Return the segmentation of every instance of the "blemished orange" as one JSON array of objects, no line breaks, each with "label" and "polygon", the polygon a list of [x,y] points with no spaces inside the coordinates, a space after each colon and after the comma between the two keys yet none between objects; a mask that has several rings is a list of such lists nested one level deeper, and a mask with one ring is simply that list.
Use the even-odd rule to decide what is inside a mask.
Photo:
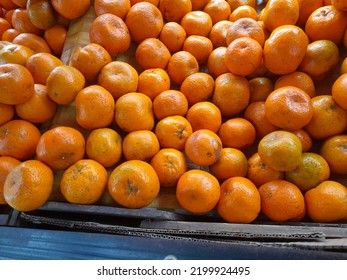
[{"label": "blemished orange", "polygon": [[130,0],[95,0],[94,3],[94,8],[96,16],[98,16],[106,13],[110,13],[115,15],[123,19],[125,19],[126,16],[132,4],[131,4]]},{"label": "blemished orange", "polygon": [[204,6],[203,11],[207,13],[211,17],[212,23],[213,24],[214,24],[222,20],[227,20],[231,14],[231,10],[230,6],[227,1],[223,0],[212,0],[214,1],[210,1]]},{"label": "blemished orange", "polygon": [[261,211],[265,216],[271,220],[276,222],[297,221],[302,221],[306,214],[306,206],[304,197],[302,193],[298,187],[294,184],[290,182],[283,180],[275,180],[264,184],[259,187],[259,191],[261,198]]},{"label": "blemished orange", "polygon": [[192,11],[187,13],[186,13],[183,17],[180,22],[181,26],[186,30],[187,36],[194,35],[198,35],[205,36],[207,37],[213,25],[212,20],[209,14],[203,11]]},{"label": "blemished orange", "polygon": [[124,207],[131,208],[141,208],[150,205],[155,200],[159,193],[160,189],[160,181],[153,167],[147,162],[139,160],[129,160],[119,165],[113,170],[109,176],[108,185],[108,190],[111,196],[115,201],[115,202]]},{"label": "blemished orange", "polygon": [[125,19],[125,22],[130,32],[131,38],[134,42],[139,43],[145,39],[150,38],[157,38],[159,35],[164,24],[163,16],[158,7],[150,3],[146,2],[140,2],[131,6],[129,10]]},{"label": "blemished orange", "polygon": [[100,15],[95,18],[91,24],[89,32],[90,42],[98,44],[105,48],[109,53],[111,57],[115,57],[119,54],[126,52],[130,48],[131,39],[128,28],[123,19],[113,14],[106,13]]},{"label": "blemished orange", "polygon": [[11,105],[0,103],[0,126],[5,123],[13,119],[15,114],[15,109],[14,105]]},{"label": "blemished orange", "polygon": [[246,177],[254,183],[258,188],[262,185],[271,181],[284,179],[284,173],[285,172],[276,170],[270,167],[262,161],[261,157],[259,156],[258,152],[255,152],[254,154],[250,156],[247,160],[247,173],[245,177]]},{"label": "blemished orange", "polygon": [[29,17],[29,14],[27,9],[20,8],[16,8],[13,12],[11,19],[11,23],[14,29],[15,29],[21,33],[29,33],[37,35],[41,36],[40,35],[42,34],[42,30],[34,25]]},{"label": "blemished orange", "polygon": [[51,3],[53,7],[59,14],[68,19],[73,20],[71,19],[76,19],[80,17],[86,13],[90,7],[92,1],[88,0],[82,0],[77,3],[61,0],[52,0]]},{"label": "blemished orange", "polygon": [[167,67],[167,71],[170,78],[172,82],[177,84],[179,85],[189,76],[194,73],[200,72],[199,71],[200,67],[198,62],[196,58],[190,53],[182,50],[177,52],[172,55],[168,63]]},{"label": "blemished orange", "polygon": [[[186,114],[186,118],[190,123],[194,131],[201,129],[206,129],[210,130],[215,133],[219,132],[222,122],[222,116],[220,111],[218,107],[209,101],[201,101],[203,102],[198,102],[192,105],[188,110]],[[208,122],[206,121],[208,118]]]},{"label": "blemished orange", "polygon": [[267,98],[265,101],[265,112],[266,116],[271,123],[280,128],[286,130],[294,131],[302,128],[310,122],[312,118],[313,114],[313,109],[310,96],[304,91],[299,88],[292,86],[285,86],[274,90]]},{"label": "blemished orange", "polygon": [[184,150],[186,155],[190,161],[194,164],[202,166],[209,166],[217,162],[220,157],[222,148],[223,146],[219,136],[215,133],[207,129],[201,129],[193,132],[187,139],[185,143]]},{"label": "blemished orange", "polygon": [[3,192],[4,188],[4,184],[7,177],[10,171],[15,167],[21,163],[20,161],[12,157],[5,156],[1,156],[0,159],[0,205],[3,204],[7,204],[7,203],[4,198],[4,194]]},{"label": "blemished orange", "polygon": [[61,65],[56,67],[51,71],[46,80],[47,93],[50,98],[56,103],[62,105],[67,105],[73,102],[78,92],[84,88],[86,81],[84,75],[76,68],[72,66],[68,65]]},{"label": "blemished orange", "polygon": [[44,33],[44,38],[51,50],[53,54],[59,57],[62,55],[63,50],[67,34],[67,29],[64,25],[60,24],[56,24],[51,27],[45,30]]},{"label": "blemished orange", "polygon": [[316,187],[310,190],[305,193],[305,199],[307,210],[307,214],[310,219],[315,222],[327,223],[330,222],[337,222],[341,220],[346,220],[347,216],[347,188],[343,185],[334,181],[328,180],[321,183]]},{"label": "blemished orange", "polygon": [[278,130],[270,133],[266,135],[259,141],[258,146],[258,152],[260,157],[265,164],[274,169],[280,171],[288,171],[293,170],[298,167],[301,161],[302,157],[302,147],[300,139],[294,134],[290,132],[282,130]]},{"label": "blemished orange", "polygon": [[230,223],[243,223],[247,224],[252,222],[256,220],[261,210],[261,200],[259,192],[256,186],[248,179],[243,177],[237,176],[228,179],[221,184],[220,189],[220,193],[221,193],[219,201],[216,207],[217,213],[226,221]]},{"label": "blemished orange", "polygon": [[303,152],[307,152],[310,151],[313,146],[313,140],[309,133],[304,129],[298,129],[300,130],[292,131],[292,133],[294,133],[299,138],[302,144],[302,150]]},{"label": "blemished orange", "polygon": [[170,89],[164,91],[157,95],[153,101],[153,111],[156,118],[160,120],[166,117],[176,115],[185,116],[188,110],[188,101],[185,95],[181,92],[177,90]]},{"label": "blemished orange", "polygon": [[179,179],[177,183],[176,192],[176,197],[181,206],[186,210],[193,213],[206,213],[214,209],[218,202],[220,197],[220,185],[217,179],[213,175],[203,170],[193,169],[184,173]]},{"label": "blemished orange", "polygon": [[136,91],[138,86],[138,73],[135,68],[126,62],[120,61],[110,61],[102,67],[97,79],[99,85],[103,87],[109,91],[116,100],[121,96],[127,93]]},{"label": "blemished orange", "polygon": [[181,151],[184,150],[185,143],[187,139],[193,132],[192,126],[186,118],[182,116],[178,115],[172,115],[174,116],[169,116],[162,119],[156,124],[155,129],[155,133],[157,137],[162,148],[173,148]]},{"label": "blemished orange", "polygon": [[183,80],[180,86],[180,90],[186,97],[190,106],[198,102],[206,101],[212,97],[215,83],[213,77],[207,73],[203,72],[197,72],[193,73]]},{"label": "blemished orange", "polygon": [[241,18],[250,18],[256,20],[258,19],[258,15],[257,11],[254,7],[247,5],[241,5],[231,12],[230,17],[229,15],[229,20],[233,22]]},{"label": "blemished orange", "polygon": [[244,149],[249,147],[255,142],[256,138],[256,130],[254,126],[250,121],[245,118],[241,117],[237,117],[235,118],[231,118],[222,123],[218,132],[218,135],[223,143],[223,147],[228,147],[240,149]]},{"label": "blemished orange", "polygon": [[213,164],[209,166],[209,172],[217,178],[221,182],[222,182],[232,177],[238,176],[245,177],[247,173],[247,159],[245,155],[240,149],[230,148],[222,148],[219,159]]},{"label": "blemished orange", "polygon": [[154,128],[154,116],[152,108],[152,100],[146,95],[142,93],[134,92],[130,92],[123,95],[116,100],[115,111],[115,120],[117,125],[123,130],[127,132],[144,129],[151,130]]},{"label": "blemished orange", "polygon": [[265,42],[263,50],[264,60],[264,64],[267,69],[272,73],[281,75],[290,73],[296,71],[299,65],[303,59],[306,54],[307,49],[309,42],[308,38],[304,31],[299,27],[292,25],[284,25],[278,27],[272,31],[269,38]]},{"label": "blemished orange", "polygon": [[222,74],[215,79],[215,86],[212,98],[212,102],[219,108],[221,112],[223,117],[231,117],[240,113],[248,106],[250,97],[249,84],[248,80],[244,77],[236,75],[232,73],[226,73]]},{"label": "blemished orange", "polygon": [[334,82],[331,89],[331,93],[334,100],[339,106],[346,110],[347,110],[347,98],[345,93],[347,88],[347,74],[343,74],[339,76]]},{"label": "blemished orange", "polygon": [[331,95],[323,94],[324,95],[319,95],[312,98],[311,101],[313,109],[313,115],[310,121],[304,128],[314,139],[323,139],[335,135],[343,133],[345,131],[347,124],[347,111],[341,107],[336,103]]},{"label": "blemished orange", "polygon": [[53,55],[49,53],[44,53],[39,52],[41,53],[36,53],[29,57],[26,64],[26,68],[30,71],[31,74],[34,79],[35,83],[46,85],[47,78],[54,68],[55,68],[64,64],[63,63],[60,59]]},{"label": "blemished orange", "polygon": [[274,83],[271,78],[265,77],[256,77],[249,80],[250,96],[250,103],[257,101],[265,101],[267,97],[274,89]]},{"label": "blemished orange", "polygon": [[311,98],[315,96],[315,86],[313,81],[311,77],[307,74],[303,72],[299,71],[295,71],[295,72],[280,76],[275,82],[274,87],[274,89],[277,89],[281,87],[288,86],[294,86],[301,89],[307,93]]},{"label": "blemished orange", "polygon": [[209,56],[213,49],[213,44],[211,40],[207,37],[198,35],[189,35],[184,42],[182,50],[191,53],[197,60],[199,64],[203,64],[206,63]]},{"label": "blemished orange", "polygon": [[347,156],[347,152],[345,148],[347,143],[347,136],[343,134],[341,135],[335,135],[328,138],[324,140],[319,150],[319,154],[328,162],[331,172],[335,174],[343,175],[347,175],[347,166],[346,162]]},{"label": "blemished orange", "polygon": [[29,48],[35,53],[48,53],[50,54],[52,52],[48,44],[45,40],[44,38],[39,35],[32,33],[20,33],[14,38],[12,42],[16,44],[23,45]]},{"label": "blemished orange", "polygon": [[183,16],[187,13],[192,11],[192,4],[190,0],[178,0],[174,1],[166,0],[160,0],[158,6],[166,22],[180,22]]},{"label": "blemished orange", "polygon": [[86,205],[95,204],[101,197],[104,193],[106,189],[108,180],[108,175],[106,170],[101,164],[94,160],[90,159],[81,159],[69,167],[64,171],[60,181],[60,190],[63,196],[69,203],[78,204],[82,204]]},{"label": "blemished orange", "polygon": [[14,119],[7,122],[0,126],[0,156],[8,156],[13,157],[21,161],[31,159],[35,154],[36,147],[40,138],[41,134],[40,130],[33,124],[31,122],[19,119]]},{"label": "blemished orange", "polygon": [[161,187],[175,187],[179,179],[188,169],[188,165],[185,158],[184,153],[176,149],[170,148],[163,148],[153,156],[150,162],[151,165],[154,169],[158,176],[160,183]]},{"label": "blemished orange", "polygon": [[207,66],[208,72],[212,77],[216,78],[221,75],[229,72],[229,70],[226,66],[224,62],[225,58],[225,55],[227,48],[222,46],[214,49],[210,54],[207,61]]},{"label": "blemished orange", "polygon": [[218,22],[213,25],[209,34],[209,38],[211,41],[215,50],[216,48],[220,47],[225,47],[227,46],[226,37],[228,31],[231,27],[234,24],[230,21],[226,20],[223,20]]},{"label": "blemished orange", "polygon": [[37,144],[36,149],[36,153],[37,159],[48,165],[51,168],[55,170],[62,170],[67,168],[85,156],[85,139],[81,132],[74,128],[66,126],[57,126],[48,130],[41,135]]},{"label": "blemished orange", "polygon": [[141,67],[145,69],[155,68],[166,69],[168,63],[171,57],[171,54],[169,50],[163,42],[156,38],[147,38],[142,41],[138,45],[135,52],[135,56],[136,60]]},{"label": "blemished orange", "polygon": [[99,128],[106,127],[111,124],[114,119],[115,109],[115,102],[113,97],[109,91],[102,87],[98,85],[92,85],[85,87],[77,93],[74,103],[76,110],[76,120],[78,124],[82,127],[86,129],[94,129]]},{"label": "blemished orange", "polygon": [[88,43],[90,44],[85,45],[74,52],[71,57],[71,65],[79,70],[84,76],[87,82],[90,82],[96,79],[100,71],[104,66],[112,61],[111,56],[105,48],[98,44],[92,43]]},{"label": "blemished orange", "polygon": [[46,0],[43,0],[35,1],[30,0],[26,1],[26,9],[30,20],[33,25],[42,30],[45,30],[53,26],[57,21],[57,14],[52,5],[50,1]]},{"label": "blemished orange", "polygon": [[296,24],[301,27],[304,27],[308,18],[311,14],[313,12],[317,9],[323,6],[323,0],[297,0],[299,5],[299,16],[297,21]]},{"label": "blemished orange", "polygon": [[155,133],[149,130],[135,130],[137,131],[132,131],[125,135],[122,142],[122,146],[123,154],[126,160],[140,160],[147,161],[151,160],[154,155],[160,150],[160,146],[159,141]]},{"label": "blemished orange", "polygon": [[86,140],[86,154],[89,159],[92,159],[98,162],[106,168],[113,166],[119,162],[122,156],[122,139],[119,133],[113,129],[109,128],[100,128],[92,131],[88,136]]},{"label": "blemished orange", "polygon": [[8,63],[0,65],[0,93],[1,91],[0,99],[0,103],[11,105],[14,105],[23,103],[30,99],[30,98],[34,93],[34,79],[29,70],[24,66],[19,64],[11,63]]},{"label": "blemished orange", "polygon": [[166,71],[160,68],[151,68],[145,70],[139,74],[138,79],[138,84],[137,91],[145,94],[151,98],[151,100],[153,100],[161,93],[170,89],[171,82],[169,77]]},{"label": "blemished orange", "polygon": [[57,109],[57,105],[48,95],[46,86],[41,84],[34,84],[34,93],[29,100],[23,103],[15,105],[15,109],[16,113],[20,118],[36,124],[41,124],[46,122],[52,119],[55,115]]},{"label": "blemished orange", "polygon": [[159,40],[164,43],[171,53],[174,53],[178,51],[182,50],[183,44],[187,36],[185,31],[184,29],[179,23],[175,22],[166,22],[163,27],[161,31],[159,36]]},{"label": "blemished orange", "polygon": [[28,160],[21,163],[12,169],[5,180],[4,189],[4,197],[6,202],[13,208],[18,211],[31,211],[37,209],[47,202],[51,193],[53,186],[53,179],[54,179],[52,170],[46,165],[40,161],[36,160]]},{"label": "blemished orange", "polygon": [[305,26],[305,32],[311,41],[324,40],[329,40],[333,42],[338,45],[342,42],[346,27],[347,27],[347,15],[343,12],[337,9],[332,5],[328,5],[317,8],[315,11],[313,11],[307,20]]}]

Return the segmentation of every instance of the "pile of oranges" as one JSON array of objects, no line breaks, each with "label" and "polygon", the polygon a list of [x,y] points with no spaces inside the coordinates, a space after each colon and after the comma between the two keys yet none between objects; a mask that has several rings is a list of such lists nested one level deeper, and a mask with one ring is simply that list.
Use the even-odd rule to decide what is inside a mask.
[{"label": "pile of oranges", "polygon": [[[165,189],[173,189],[178,205],[192,213],[202,214],[214,211],[228,223],[252,223],[262,214],[270,220],[278,222],[309,220],[317,222],[338,222],[347,220],[347,136],[347,60],[344,56],[347,46],[347,0],[270,0],[266,1],[244,0],[94,0],[69,1],[55,0],[0,0],[0,203],[9,205],[19,211],[30,211],[38,208],[52,198],[52,189],[56,183],[65,202],[80,204],[98,204],[107,193],[115,204],[122,207],[137,208],[151,206]],[[67,63],[61,59],[70,25],[77,22],[91,10],[95,16],[88,26],[89,42],[73,50]]]}]

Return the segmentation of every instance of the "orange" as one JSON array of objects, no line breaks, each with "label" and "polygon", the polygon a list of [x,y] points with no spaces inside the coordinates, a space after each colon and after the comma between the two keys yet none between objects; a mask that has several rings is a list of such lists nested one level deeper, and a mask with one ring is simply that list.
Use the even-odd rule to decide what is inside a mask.
[{"label": "orange", "polygon": [[23,45],[29,48],[35,53],[51,53],[51,50],[48,44],[45,40],[45,39],[38,35],[31,33],[21,33],[15,37],[12,42],[16,44]]},{"label": "orange", "polygon": [[166,0],[160,0],[159,3],[159,8],[166,22],[180,22],[180,21],[184,15],[191,11],[192,11],[192,4],[190,0],[178,0],[174,1]]},{"label": "orange", "polygon": [[331,4],[337,9],[341,11],[347,11],[347,2],[344,0],[331,0]]},{"label": "orange", "polygon": [[182,50],[183,44],[187,36],[185,31],[184,29],[179,23],[175,22],[166,22],[163,27],[159,35],[159,39],[162,43],[166,44],[165,45],[171,53],[174,53],[179,51]]},{"label": "orange", "polygon": [[34,79],[29,70],[25,67],[19,64],[8,63],[0,65],[0,93],[1,91],[0,99],[0,103],[11,105],[14,105],[26,102],[34,93]]},{"label": "orange", "polygon": [[14,38],[20,34],[17,30],[13,28],[11,28],[7,29],[7,30],[3,32],[1,39],[5,41],[12,42],[13,42]]},{"label": "orange", "polygon": [[312,189],[305,193],[305,200],[307,208],[307,212],[308,216],[312,221],[317,222],[323,223],[332,222],[337,222],[341,220],[345,220],[347,217],[347,188],[343,185],[334,181],[328,180],[323,182],[316,187]]},{"label": "orange", "polygon": [[213,175],[220,181],[224,181],[232,177],[238,176],[245,177],[247,173],[247,159],[244,153],[238,149],[232,148],[222,148],[219,159],[213,164],[209,166],[209,172]]},{"label": "orange", "polygon": [[339,135],[332,136],[323,141],[319,151],[319,154],[328,162],[331,172],[335,174],[346,175],[347,173],[347,163],[346,165],[347,152],[346,150],[347,136],[343,134]]},{"label": "orange", "polygon": [[145,39],[150,38],[157,38],[159,35],[164,24],[163,18],[162,14],[158,8],[152,4],[147,2],[140,2],[131,6],[129,10],[125,19],[125,22],[130,32],[131,38],[134,42],[139,43]]},{"label": "orange", "polygon": [[192,127],[188,120],[184,117],[179,115],[172,115],[174,116],[169,116],[162,119],[156,124],[155,129],[155,133],[159,141],[161,147],[166,148],[173,148],[182,151],[184,148],[185,143],[187,139],[193,132]]},{"label": "orange", "polygon": [[301,27],[304,27],[306,23],[307,20],[311,14],[313,12],[317,9],[323,6],[323,0],[297,0],[299,5],[299,17],[296,24]]},{"label": "orange", "polygon": [[108,190],[112,198],[121,206],[129,208],[141,208],[150,205],[155,200],[159,193],[160,188],[160,184],[158,176],[152,166],[146,162],[138,160],[130,160],[119,165],[110,173],[108,184]]},{"label": "orange", "polygon": [[186,97],[181,91],[175,90],[169,89],[171,90],[166,90],[157,95],[153,101],[153,111],[156,118],[160,120],[166,117],[176,115],[185,116],[188,110],[188,101]]},{"label": "orange", "polygon": [[53,55],[49,53],[39,52],[41,53],[36,53],[29,57],[26,64],[26,68],[30,71],[31,74],[34,79],[35,83],[46,85],[47,78],[54,68],[55,68],[64,64],[63,63],[60,59]]},{"label": "orange", "polygon": [[7,202],[5,200],[3,191],[4,189],[4,184],[7,177],[11,170],[22,162],[14,158],[5,156],[1,156],[0,159],[0,205],[3,204],[7,204]]},{"label": "orange", "polygon": [[169,148],[164,148],[157,152],[150,162],[151,165],[154,169],[158,176],[160,183],[161,187],[175,187],[180,177],[188,170],[188,166],[184,154],[180,151],[175,149]]},{"label": "orange", "polygon": [[227,31],[226,34],[226,42],[227,46],[236,39],[244,37],[249,37],[255,40],[262,46],[264,45],[265,39],[265,34],[262,27],[261,27],[255,19],[249,18],[241,18],[232,23],[230,27]]},{"label": "orange", "polygon": [[202,166],[209,166],[217,162],[220,157],[222,148],[222,142],[217,134],[207,129],[201,129],[193,132],[186,140],[184,150],[189,160],[194,164]]},{"label": "orange", "polygon": [[191,0],[192,6],[192,10],[202,10],[204,7],[210,0]]},{"label": "orange", "polygon": [[313,11],[307,20],[305,26],[305,32],[311,41],[324,40],[329,40],[333,42],[338,45],[342,42],[346,27],[347,27],[347,15],[343,12],[337,9],[332,5],[328,5],[320,7]]},{"label": "orange", "polygon": [[264,184],[260,186],[259,191],[261,198],[261,212],[267,217],[271,220],[276,222],[297,221],[301,221],[305,217],[306,213],[305,204],[305,200],[303,195],[298,187],[292,183],[284,180],[275,180]]},{"label": "orange", "polygon": [[4,32],[7,30],[12,28],[12,24],[7,21],[6,19],[2,18],[0,18],[0,38],[2,38]]},{"label": "orange", "polygon": [[110,13],[115,15],[123,19],[124,19],[128,12],[131,6],[131,4],[130,0],[95,0],[94,3],[94,8],[96,16],[98,16],[106,13]]},{"label": "orange", "polygon": [[249,80],[250,96],[250,103],[257,101],[265,101],[267,97],[274,89],[274,85],[273,80],[267,77],[256,77]]},{"label": "orange", "polygon": [[279,27],[278,27],[272,31],[269,38],[265,42],[263,52],[264,50],[264,64],[267,69],[272,73],[281,75],[290,73],[296,71],[299,65],[303,59],[306,54],[307,49],[309,41],[307,36],[304,31],[300,28],[296,26],[292,25],[284,25]]},{"label": "orange", "polygon": [[228,147],[240,149],[244,149],[249,147],[255,142],[256,138],[256,130],[254,126],[251,122],[244,118],[240,117],[231,118],[222,123],[218,132],[218,136],[219,136],[222,142],[224,147]]},{"label": "orange", "polygon": [[145,94],[151,98],[153,100],[162,92],[170,89],[170,79],[166,71],[160,68],[151,68],[145,70],[139,74],[138,79],[138,84],[137,91]]},{"label": "orange", "polygon": [[133,5],[140,2],[148,2],[156,6],[158,6],[159,2],[159,0],[130,0],[131,4],[132,5]]},{"label": "orange", "polygon": [[42,134],[37,144],[36,149],[36,155],[38,159],[46,164],[50,167],[55,170],[62,170],[67,168],[76,162],[84,157],[85,153],[85,140],[81,132],[71,127],[63,126],[57,126],[48,130]]},{"label": "orange", "polygon": [[122,156],[122,139],[118,132],[110,128],[101,128],[91,131],[86,140],[86,154],[89,159],[92,159],[98,162],[106,168],[108,168],[118,163]]},{"label": "orange", "polygon": [[182,17],[182,18],[180,22],[181,26],[186,30],[187,36],[194,35],[199,35],[207,37],[212,27],[213,23],[211,18],[209,14],[203,11],[192,11],[187,13]]},{"label": "orange", "polygon": [[176,197],[181,206],[186,210],[193,213],[206,213],[214,209],[218,202],[220,197],[220,185],[218,181],[214,176],[207,172],[202,170],[194,169],[186,172],[179,178],[176,189]]},{"label": "orange", "polygon": [[241,5],[232,11],[229,17],[229,20],[233,22],[241,18],[250,18],[255,20],[259,19],[258,18],[257,10],[253,7],[248,5]]},{"label": "orange", "polygon": [[13,157],[21,161],[29,159],[35,155],[35,150],[39,140],[41,134],[38,128],[33,124],[27,121],[18,119],[19,120],[11,120],[7,122],[0,126],[0,156],[8,156]]},{"label": "orange", "polygon": [[53,100],[49,98],[46,86],[41,84],[34,84],[34,93],[29,100],[23,103],[15,105],[15,109],[17,114],[20,118],[28,121],[34,123],[38,123],[38,124],[46,122],[52,119],[55,115],[57,108],[57,104]]},{"label": "orange", "polygon": [[138,86],[138,74],[135,68],[126,62],[118,61],[110,61],[102,67],[100,72],[98,75],[98,84],[108,90],[112,95],[116,99],[123,95],[127,93],[136,91]]},{"label": "orange", "polygon": [[90,41],[91,43],[95,43],[100,45],[106,49],[112,57],[116,57],[118,54],[126,52],[130,48],[131,39],[128,28],[124,21],[119,17],[113,14],[107,13],[96,17],[91,24],[89,33]]},{"label": "orange", "polygon": [[302,148],[303,152],[308,152],[313,146],[313,142],[312,138],[308,132],[304,129],[298,129],[300,130],[292,131],[300,140],[302,145]]},{"label": "orange", "polygon": [[88,82],[92,81],[96,79],[102,67],[111,62],[112,60],[111,56],[105,48],[98,44],[90,43],[79,49],[74,52],[71,57],[71,65],[79,70],[83,74],[85,78]]},{"label": "orange", "polygon": [[248,105],[250,96],[249,85],[248,80],[244,77],[239,76],[232,73],[226,73],[219,76],[215,79],[215,86],[213,94],[212,101],[220,110],[223,117],[230,117],[238,114],[242,112]]},{"label": "orange", "polygon": [[19,6],[16,3],[11,0],[1,0],[0,3],[0,5],[3,9],[8,10],[17,8]]},{"label": "orange", "polygon": [[153,131],[147,130],[137,130],[128,133],[123,139],[122,146],[123,154],[126,160],[138,160],[149,161],[160,149],[160,145],[157,137]]},{"label": "orange", "polygon": [[245,110],[243,115],[245,119],[249,120],[253,125],[256,131],[256,136],[257,138],[261,138],[268,134],[269,133],[279,129],[278,127],[274,125],[267,119],[265,109],[265,101],[256,101],[251,103],[250,103]]},{"label": "orange", "polygon": [[32,211],[42,206],[49,199],[53,186],[53,172],[47,165],[37,160],[27,160],[14,167],[7,176],[4,186],[4,197],[6,202],[13,208],[18,211]]},{"label": "orange", "polygon": [[197,72],[190,75],[181,83],[180,90],[186,97],[190,106],[198,102],[206,101],[212,97],[214,88],[214,80],[212,76],[207,73],[203,72]]},{"label": "orange", "polygon": [[183,45],[183,50],[188,52],[192,54],[197,60],[199,64],[203,64],[206,63],[209,56],[213,49],[213,45],[210,39],[206,37],[198,35],[191,35],[186,38],[186,39]]},{"label": "orange", "polygon": [[211,41],[215,50],[216,48],[220,47],[226,47],[227,45],[226,38],[228,30],[230,29],[233,24],[231,21],[225,20],[223,20],[218,22],[213,25],[209,34],[209,38]]},{"label": "orange", "polygon": [[277,89],[281,87],[288,86],[294,86],[301,89],[307,93],[311,98],[315,96],[315,86],[313,81],[311,77],[307,74],[303,72],[299,71],[295,71],[295,72],[280,76],[276,81],[274,85],[274,89]]},{"label": "orange", "polygon": [[51,71],[46,80],[47,93],[50,98],[56,103],[62,105],[67,105],[74,101],[76,96],[78,92],[84,88],[85,84],[85,78],[83,74],[76,68],[72,66],[66,65],[61,65],[56,67]]},{"label": "orange", "polygon": [[231,73],[238,75],[243,76],[251,75],[257,68],[261,66],[263,59],[263,55],[262,46],[255,40],[251,38],[247,37],[242,37],[234,40],[228,45],[225,56],[225,64]]},{"label": "orange", "polygon": [[89,129],[94,129],[99,128],[106,127],[111,124],[114,119],[115,103],[113,96],[104,88],[98,85],[91,85],[86,87],[85,87],[80,91],[77,94],[74,102],[76,110],[76,120],[79,125],[84,128]]},{"label": "orange", "polygon": [[142,41],[136,48],[135,57],[139,65],[145,69],[153,68],[157,68],[166,69],[168,63],[171,57],[169,49],[159,39],[155,38],[147,38]]},{"label": "orange", "polygon": [[127,132],[144,129],[151,130],[154,128],[154,116],[152,108],[152,102],[150,98],[144,94],[136,92],[130,92],[123,95],[116,100],[115,111],[115,120],[117,125],[122,129]]},{"label": "orange", "polygon": [[40,29],[45,30],[53,26],[57,21],[57,14],[52,5],[51,6],[51,1],[47,0],[35,0],[37,1],[28,0],[26,4],[26,8],[30,20],[33,25]]},{"label": "orange", "polygon": [[[188,110],[186,114],[186,118],[190,123],[194,131],[201,129],[206,129],[210,130],[215,133],[217,133],[221,126],[222,122],[222,116],[220,111],[218,107],[212,103],[208,101],[201,101],[203,102],[198,102],[192,105]],[[205,120],[209,120],[208,122]]]},{"label": "orange", "polygon": [[44,38],[51,50],[53,54],[59,57],[62,55],[63,50],[67,34],[67,29],[64,25],[60,24],[55,24],[49,28],[44,30]]},{"label": "orange", "polygon": [[167,71],[170,78],[172,82],[173,82],[180,85],[189,75],[199,72],[199,64],[197,60],[191,53],[184,51],[178,51],[172,55],[168,63],[167,67]]},{"label": "orange", "polygon": [[308,124],[303,128],[315,139],[323,139],[335,135],[342,133],[345,131],[347,124],[347,111],[341,107],[336,103],[331,95],[326,95],[322,94],[324,95],[319,95],[312,98],[311,101],[313,109],[313,116]]},{"label": "orange", "polygon": [[69,203],[78,204],[95,204],[101,197],[105,191],[107,185],[108,179],[108,175],[106,170],[101,164],[94,160],[90,159],[81,159],[69,167],[64,171],[60,181],[60,190],[63,196]]},{"label": "orange", "polygon": [[5,123],[13,119],[13,118],[15,114],[15,107],[12,105],[11,105],[0,103],[0,126]]},{"label": "orange", "polygon": [[296,87],[292,86],[285,86],[277,89],[272,92],[267,98],[265,102],[265,112],[266,116],[270,122],[281,129],[294,131],[302,128],[310,122],[313,115],[313,109],[311,103],[311,99],[306,92]]},{"label": "orange", "polygon": [[276,28],[283,25],[295,25],[299,17],[299,5],[297,0],[285,0],[279,1],[273,0],[269,0],[264,8],[263,18],[262,19],[266,28],[270,31],[272,31]]},{"label": "orange", "polygon": [[309,75],[314,81],[318,81],[323,79],[329,76],[334,69],[338,66],[339,58],[339,50],[336,44],[329,40],[318,40],[314,41],[308,45],[306,53],[297,69]]},{"label": "orange", "polygon": [[248,5],[252,7],[256,7],[256,0],[227,0],[227,2],[228,2],[230,6],[232,11],[234,10],[238,7],[244,5]]},{"label": "orange", "polygon": [[257,219],[261,209],[261,200],[259,192],[257,188],[249,179],[242,177],[233,177],[221,183],[220,190],[220,198],[216,208],[218,214],[226,221],[230,223],[250,223]]},{"label": "orange", "polygon": [[51,0],[51,3],[53,7],[59,14],[68,19],[73,20],[71,19],[76,19],[80,17],[86,13],[90,7],[92,1],[88,0],[82,0],[77,2],[79,3],[70,2],[72,1],[56,0]]},{"label": "orange", "polygon": [[265,164],[274,169],[280,171],[288,171],[293,170],[298,167],[301,161],[302,157],[302,147],[300,139],[294,134],[290,132],[281,130],[277,130],[270,133],[266,135],[259,141],[258,146],[258,152],[260,157]]},{"label": "orange", "polygon": [[214,1],[210,1],[204,6],[203,11],[207,13],[211,17],[212,21],[212,25],[222,20],[227,20],[231,14],[231,10],[230,6],[227,1],[223,0],[212,0]]},{"label": "orange", "polygon": [[331,93],[334,100],[339,106],[346,110],[347,110],[347,98],[345,94],[346,89],[347,85],[347,74],[343,74],[339,76],[334,82],[331,89]]},{"label": "orange", "polygon": [[42,30],[34,25],[31,20],[27,9],[19,8],[18,8],[13,11],[12,19],[11,17],[11,23],[14,29],[15,29],[20,33],[29,33],[37,35],[41,35],[42,34]]},{"label": "orange", "polygon": [[[346,58],[342,60],[340,68],[340,73],[341,75],[345,73],[347,73],[347,58]],[[347,33],[346,35],[346,40],[347,38]]]},{"label": "orange", "polygon": [[213,50],[210,54],[207,61],[207,65],[208,73],[214,78],[216,78],[221,75],[229,72],[229,70],[226,66],[224,62],[225,60],[225,55],[227,48],[222,46],[223,47],[218,47]]},{"label": "orange", "polygon": [[258,188],[262,185],[271,181],[284,179],[284,172],[273,169],[263,162],[258,152],[256,152],[248,158],[247,163],[247,173],[245,177],[246,177],[254,183]]}]

